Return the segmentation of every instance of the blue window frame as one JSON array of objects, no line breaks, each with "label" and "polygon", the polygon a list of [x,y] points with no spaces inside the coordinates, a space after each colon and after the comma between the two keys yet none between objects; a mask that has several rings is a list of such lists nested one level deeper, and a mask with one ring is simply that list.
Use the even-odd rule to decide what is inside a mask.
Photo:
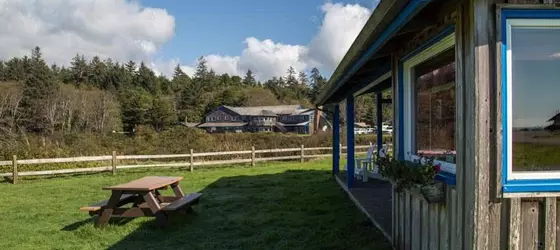
[{"label": "blue window frame", "polygon": [[[502,189],[505,197],[519,195],[519,193],[537,193],[560,192],[560,144],[555,148],[549,144],[545,145],[545,140],[560,140],[560,135],[555,136],[554,127],[560,125],[558,114],[549,120],[546,113],[560,108],[560,99],[557,95],[560,91],[560,85],[557,81],[560,77],[560,10],[544,9],[515,9],[503,8],[501,12],[501,61],[502,119],[503,138],[502,145]],[[555,93],[555,98],[548,98]],[[546,124],[552,120],[553,124]]]},{"label": "blue window frame", "polygon": [[[426,142],[417,135],[416,131],[419,126],[415,125],[418,118],[413,110],[417,110],[420,106],[417,92],[416,87],[423,86],[415,83],[417,80],[415,74],[420,72],[418,67],[422,67],[426,63],[430,62],[430,67],[423,67],[435,70],[433,63],[434,58],[440,58],[444,54],[454,53],[455,41],[455,26],[451,25],[446,28],[440,33],[410,53],[399,60],[398,79],[398,103],[399,107],[398,114],[399,121],[398,142],[398,154],[397,158],[400,160],[412,160],[417,159],[421,151],[427,151],[423,148],[420,148],[418,141]],[[442,171],[435,179],[450,185],[456,185],[456,164],[443,161],[435,161],[442,166]]]}]

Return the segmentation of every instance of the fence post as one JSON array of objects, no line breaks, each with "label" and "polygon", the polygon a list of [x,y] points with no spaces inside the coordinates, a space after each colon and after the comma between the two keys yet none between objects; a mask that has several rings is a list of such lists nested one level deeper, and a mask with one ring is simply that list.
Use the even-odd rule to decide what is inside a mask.
[{"label": "fence post", "polygon": [[17,157],[16,155],[13,155],[12,164],[13,170],[12,183],[15,184],[16,184],[18,180]]},{"label": "fence post", "polygon": [[251,162],[251,166],[255,166],[255,155],[256,155],[255,151],[255,147],[253,146],[252,145],[252,149]]},{"label": "fence post", "polygon": [[116,151],[112,151],[112,174],[115,175],[116,175],[117,169],[117,156]]},{"label": "fence post", "polygon": [[304,145],[301,145],[301,149],[300,162],[303,163],[304,163],[304,155],[305,157],[304,149]]},{"label": "fence post", "polygon": [[194,158],[194,150],[192,149],[190,149],[190,160],[189,171],[192,172],[193,172]]}]

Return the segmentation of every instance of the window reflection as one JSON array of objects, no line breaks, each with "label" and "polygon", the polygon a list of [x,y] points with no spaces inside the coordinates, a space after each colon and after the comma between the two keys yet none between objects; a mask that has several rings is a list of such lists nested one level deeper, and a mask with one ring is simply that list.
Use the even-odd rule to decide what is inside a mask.
[{"label": "window reflection", "polygon": [[418,65],[413,69],[415,82],[414,88],[415,92],[415,106],[416,110],[415,119],[415,146],[416,154],[427,156],[435,156],[438,160],[451,163],[455,163],[455,122],[456,118],[455,71],[455,61],[454,48],[443,53]]},{"label": "window reflection", "polygon": [[513,27],[511,31],[511,73],[512,110],[510,111],[512,116],[512,166],[514,171],[529,171],[560,170],[560,40],[560,29],[539,27]]}]

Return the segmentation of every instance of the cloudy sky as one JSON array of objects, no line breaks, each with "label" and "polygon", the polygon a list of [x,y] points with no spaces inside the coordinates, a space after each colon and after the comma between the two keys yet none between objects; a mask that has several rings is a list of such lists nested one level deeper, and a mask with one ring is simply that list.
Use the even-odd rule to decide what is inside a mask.
[{"label": "cloudy sky", "polygon": [[179,62],[185,71],[191,75],[198,57],[205,56],[210,67],[218,73],[225,73],[243,75],[247,69],[253,70],[259,80],[265,80],[273,76],[283,76],[290,65],[298,71],[307,71],[314,67],[320,68],[324,74],[330,75],[346,52],[377,4],[377,0],[353,0],[335,1],[313,0],[288,0],[278,1],[244,0],[235,1],[227,0],[142,0],[138,1],[120,0],[0,0],[0,60],[26,55],[35,46],[40,46],[47,61],[67,66],[71,58],[78,53],[91,57],[95,55],[119,61],[144,61],[159,73],[170,75]]}]

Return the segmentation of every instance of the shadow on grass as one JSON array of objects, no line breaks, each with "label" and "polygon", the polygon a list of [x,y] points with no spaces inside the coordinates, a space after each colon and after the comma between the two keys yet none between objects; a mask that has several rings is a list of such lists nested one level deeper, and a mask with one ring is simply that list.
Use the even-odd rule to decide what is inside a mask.
[{"label": "shadow on grass", "polygon": [[186,214],[176,214],[171,216],[169,226],[163,229],[158,228],[153,219],[149,220],[108,249],[391,249],[387,241],[355,207],[333,180],[330,172],[305,170],[299,171],[290,170],[283,173],[263,175],[226,177],[219,179],[202,190],[193,190],[204,193],[199,204],[194,206],[194,211]]},{"label": "shadow on grass", "polygon": [[[95,217],[91,217],[68,225],[61,229],[61,231],[73,231],[77,230],[81,227],[86,225],[95,223],[98,217],[96,215]],[[130,222],[136,218],[112,218],[109,222],[110,225],[124,225]]]}]

